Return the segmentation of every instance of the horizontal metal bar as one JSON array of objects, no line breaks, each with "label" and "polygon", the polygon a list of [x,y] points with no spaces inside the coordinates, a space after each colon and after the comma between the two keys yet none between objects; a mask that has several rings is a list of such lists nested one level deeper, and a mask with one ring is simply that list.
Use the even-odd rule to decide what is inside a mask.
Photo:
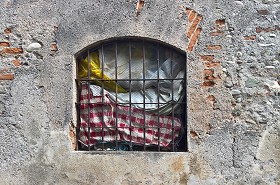
[{"label": "horizontal metal bar", "polygon": [[151,79],[92,79],[86,78],[82,78],[80,79],[76,79],[74,80],[83,81],[164,81],[168,80],[179,81],[185,80],[185,78],[168,78],[160,79],[162,78],[158,79],[155,78]]},{"label": "horizontal metal bar", "polygon": [[[176,104],[185,104],[188,102],[173,103],[132,103],[134,102],[128,103],[122,103],[118,102],[116,103],[111,103],[109,104],[120,105],[124,105],[128,104],[126,105],[134,104],[141,105],[141,104],[145,105],[143,104],[147,105],[149,104],[152,105],[159,105],[157,104],[161,105],[165,105]],[[92,105],[106,105],[106,103],[101,103],[103,102],[99,103],[84,103],[76,102],[76,105],[83,105],[81,104],[85,105],[89,105],[87,104]]]},{"label": "horizontal metal bar", "polygon": [[[135,129],[141,129],[139,128],[144,129],[144,128],[147,129],[159,129],[157,128],[164,129],[174,129],[177,127],[170,127],[172,128],[168,127],[156,127],[158,126],[154,127],[148,127],[142,126],[144,127],[133,127],[134,130]],[[133,128],[131,127],[127,126],[129,127],[121,127],[109,126],[111,127],[107,126],[105,127],[91,127],[91,129],[95,129],[110,128],[114,129],[118,128]],[[188,127],[179,127],[185,129]],[[83,128],[83,126],[80,127]]]}]

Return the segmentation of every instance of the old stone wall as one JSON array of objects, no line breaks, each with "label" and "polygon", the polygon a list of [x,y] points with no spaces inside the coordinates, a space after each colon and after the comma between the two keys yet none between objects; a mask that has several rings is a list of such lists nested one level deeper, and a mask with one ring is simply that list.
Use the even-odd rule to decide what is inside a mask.
[{"label": "old stone wall", "polygon": [[[136,2],[132,0],[111,1],[107,0],[1,0],[0,6],[0,184],[122,184],[229,184],[280,184],[280,27],[280,0],[247,0],[237,1],[215,0],[210,1],[200,0],[146,0],[136,17]],[[75,135],[70,128],[76,120],[74,116],[75,88],[75,64],[74,55],[89,45],[110,38],[124,36],[138,36],[160,40],[186,51],[187,57],[188,127],[188,151],[184,153],[122,152],[101,153],[74,151],[71,143]]]}]

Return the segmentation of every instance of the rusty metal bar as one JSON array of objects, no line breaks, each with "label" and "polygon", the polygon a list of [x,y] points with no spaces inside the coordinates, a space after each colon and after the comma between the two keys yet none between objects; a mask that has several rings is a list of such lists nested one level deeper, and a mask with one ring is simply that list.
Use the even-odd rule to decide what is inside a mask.
[{"label": "rusty metal bar", "polygon": [[[87,118],[88,124],[88,150],[90,150],[90,140],[91,142],[90,138],[91,140],[90,131],[91,131],[90,126],[90,84],[88,81],[87,86],[88,90],[87,95],[88,105],[87,109],[88,107],[87,111],[88,109],[88,120]],[[88,78],[89,80],[91,75],[90,72],[91,74],[90,69],[90,53],[88,49],[87,52],[88,50],[87,54],[89,55],[87,55],[88,61],[87,59],[88,65]]]},{"label": "rusty metal bar", "polygon": [[143,48],[142,46],[143,52],[143,75],[142,73],[143,77],[143,108],[144,116],[143,114],[144,124],[143,134],[144,140],[144,149],[142,150],[146,151],[146,113],[145,108],[146,104],[145,99],[145,78],[146,80],[145,71],[145,43],[143,39]]},{"label": "rusty metal bar", "polygon": [[116,126],[115,130],[116,134],[115,132],[116,136],[116,141],[114,142],[116,142],[115,146],[116,144],[116,150],[118,150],[118,91],[117,86],[118,74],[117,76],[118,69],[117,64],[118,64],[117,60],[118,50],[118,44],[116,40],[115,47],[115,80],[116,78],[115,89],[116,97],[115,102],[116,110],[115,108],[116,112]]},{"label": "rusty metal bar", "polygon": [[130,129],[129,128],[130,132],[130,139],[129,148],[131,152],[132,148],[132,136],[131,132],[132,134],[131,128],[132,130],[131,125],[131,107],[132,109],[131,102],[131,91],[132,93],[131,84],[131,56],[132,58],[131,53],[131,43],[129,40],[129,108],[130,106],[129,111],[129,119],[130,117],[129,121]]},{"label": "rusty metal bar", "polygon": [[[172,82],[171,85],[172,89],[171,94],[172,92],[172,142],[171,140],[172,149],[173,153],[175,151],[174,138],[174,92],[173,90],[174,80],[170,81]],[[173,79],[173,52],[172,50],[171,57],[171,76]]]},{"label": "rusty metal bar", "polygon": [[[104,55],[104,47],[102,43],[101,49],[102,61],[101,59],[102,67],[102,80],[104,80],[104,64],[105,60]],[[104,120],[104,116],[102,116],[102,151],[104,151],[104,125],[105,127]],[[102,115],[104,115],[104,81],[102,81]]]},{"label": "rusty metal bar", "polygon": [[160,80],[159,72],[160,66],[159,68],[160,64],[160,56],[159,47],[160,47],[158,43],[157,46],[157,101],[158,111],[157,110],[158,117],[157,115],[158,120],[157,118],[158,124],[158,150],[160,153],[160,136],[161,132],[160,127],[160,118],[159,120],[160,116],[159,109],[160,105],[159,102],[160,104],[159,99],[159,93],[160,95],[159,90],[160,86],[159,85],[159,78]]}]

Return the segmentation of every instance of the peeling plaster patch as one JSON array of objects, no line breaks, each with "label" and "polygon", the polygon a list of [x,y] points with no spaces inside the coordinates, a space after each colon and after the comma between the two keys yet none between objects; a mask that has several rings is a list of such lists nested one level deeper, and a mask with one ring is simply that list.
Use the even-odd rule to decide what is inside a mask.
[{"label": "peeling plaster patch", "polygon": [[181,156],[175,159],[175,160],[171,165],[171,170],[176,172],[180,172],[183,171],[184,167],[184,160],[183,156]]},{"label": "peeling plaster patch", "polygon": [[266,161],[273,160],[280,165],[280,131],[275,131],[272,133],[268,131],[270,130],[265,130],[261,140],[259,144],[259,146],[256,157],[261,160]]}]

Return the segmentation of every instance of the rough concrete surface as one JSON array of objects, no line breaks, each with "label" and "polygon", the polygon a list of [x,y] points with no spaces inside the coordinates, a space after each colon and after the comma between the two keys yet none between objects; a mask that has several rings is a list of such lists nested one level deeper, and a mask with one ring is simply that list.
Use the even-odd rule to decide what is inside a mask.
[{"label": "rough concrete surface", "polygon": [[[280,33],[280,0],[247,0],[237,1],[215,0],[210,1],[200,0],[145,0],[145,4],[136,18],[136,1],[124,0],[119,1],[99,0],[1,0],[0,5],[0,158],[0,184],[45,184],[118,184],[122,185],[147,184],[155,185],[164,184],[201,184],[205,185],[228,184],[258,184],[280,185]],[[182,153],[123,152],[101,153],[74,151],[71,145],[69,130],[69,125],[75,122],[73,104],[76,100],[74,94],[75,65],[74,56],[86,47],[108,38],[125,36],[138,36],[160,40],[187,52],[188,129],[188,152]]]}]

